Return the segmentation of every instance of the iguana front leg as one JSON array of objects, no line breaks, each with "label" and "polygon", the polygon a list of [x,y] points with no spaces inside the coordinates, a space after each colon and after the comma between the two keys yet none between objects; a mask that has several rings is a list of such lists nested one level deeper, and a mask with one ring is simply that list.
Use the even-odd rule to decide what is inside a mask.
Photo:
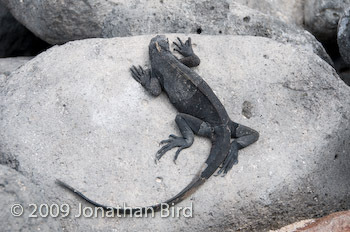
[{"label": "iguana front leg", "polygon": [[134,66],[133,65],[130,69],[131,73],[133,78],[138,82],[149,92],[153,95],[156,96],[160,95],[162,90],[159,82],[157,78],[153,76],[152,75],[151,71],[149,69],[145,69],[145,71],[140,65],[138,68]]},{"label": "iguana front leg", "polygon": [[192,47],[191,38],[189,37],[187,41],[184,44],[179,37],[177,37],[178,41],[178,44],[177,42],[173,42],[173,43],[176,47],[174,50],[181,54],[184,57],[178,60],[188,67],[195,67],[199,65],[200,64],[200,60],[198,56],[194,53]]}]

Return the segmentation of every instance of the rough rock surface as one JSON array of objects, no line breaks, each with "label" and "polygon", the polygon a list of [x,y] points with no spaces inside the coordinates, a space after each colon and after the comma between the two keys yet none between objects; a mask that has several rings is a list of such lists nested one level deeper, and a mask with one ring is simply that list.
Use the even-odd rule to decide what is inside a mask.
[{"label": "rough rock surface", "polygon": [[217,1],[205,0],[198,1],[192,0],[185,1],[179,0],[170,1],[166,0],[155,1],[123,0],[93,0],[79,1],[71,0],[54,2],[37,0],[19,1],[1,0],[11,11],[16,18],[41,38],[52,44],[59,44],[74,40],[95,37],[115,37],[159,33],[183,33],[244,35],[261,36],[271,38],[278,41],[292,43],[314,52],[331,64],[332,62],[320,43],[308,32],[296,26],[288,24],[274,17],[266,15],[260,12],[241,5],[232,0],[221,0]]},{"label": "rough rock surface", "polygon": [[294,1],[286,0],[273,0],[275,1],[267,0],[262,0],[258,1],[254,0],[234,0],[241,4],[260,11],[268,15],[272,15],[288,23],[292,23],[301,26],[303,25],[304,17],[304,5],[306,0],[292,0]]},{"label": "rough rock surface", "polygon": [[[45,193],[41,192],[41,188],[34,184],[23,175],[13,169],[4,165],[0,165],[0,208],[1,206],[0,217],[1,231],[5,232],[18,231],[28,232],[33,231],[59,231],[59,221],[49,217],[45,218],[40,216],[35,218],[29,215],[39,215],[38,210],[35,213],[31,214],[34,210],[34,206],[30,206],[30,204],[35,204],[39,206],[43,203],[47,204],[51,203],[45,197]],[[14,211],[14,213],[20,213],[21,209],[14,206],[16,204],[21,204],[23,208],[23,214],[20,216],[13,216],[11,213],[11,207]]]},{"label": "rough rock surface", "polygon": [[339,51],[344,61],[350,66],[350,8],[348,8],[344,13],[344,14],[339,21],[338,27],[337,40],[339,48]]},{"label": "rough rock surface", "polygon": [[[154,155],[159,148],[158,143],[172,133],[178,133],[174,120],[176,112],[164,94],[156,98],[149,95],[132,78],[128,70],[131,65],[148,64],[148,44],[152,35],[126,38],[94,39],[72,42],[52,48],[36,57],[14,72],[1,83],[0,94],[0,145],[2,154],[13,154],[20,165],[21,172],[39,186],[48,199],[70,204],[72,212],[69,218],[58,219],[67,231],[182,231],[265,230],[280,227],[303,218],[318,217],[333,211],[349,208],[350,148],[349,140],[350,132],[350,88],[339,79],[333,68],[313,53],[291,45],[282,44],[267,38],[244,36],[213,36],[191,35],[194,47],[202,62],[196,70],[212,87],[222,101],[232,119],[259,131],[261,136],[258,142],[240,152],[239,163],[223,178],[214,176],[189,198],[176,206],[181,207],[193,206],[193,218],[175,217],[162,218],[159,213],[153,218],[75,218],[80,202],[85,206],[91,206],[55,184],[55,179],[59,178],[78,188],[94,200],[109,205],[143,206],[152,204],[171,197],[188,184],[209,154],[210,145],[207,139],[196,137],[192,147],[182,152],[176,165],[172,162],[174,151],[168,152],[158,165],[154,163]],[[250,102],[250,119],[246,118],[242,111],[245,102]],[[186,35],[168,35],[170,42],[178,36],[185,39]]]},{"label": "rough rock surface", "polygon": [[9,75],[10,73],[26,63],[31,59],[33,58],[31,57],[17,57],[15,58],[0,58],[0,74]]},{"label": "rough rock surface", "polygon": [[328,42],[334,40],[336,40],[338,21],[350,4],[350,0],[306,0],[304,12],[305,26],[320,40],[324,42]]},{"label": "rough rock surface", "polygon": [[30,56],[35,55],[50,46],[48,44],[37,37],[31,32],[17,21],[0,1],[0,58],[4,57],[25,56]]}]

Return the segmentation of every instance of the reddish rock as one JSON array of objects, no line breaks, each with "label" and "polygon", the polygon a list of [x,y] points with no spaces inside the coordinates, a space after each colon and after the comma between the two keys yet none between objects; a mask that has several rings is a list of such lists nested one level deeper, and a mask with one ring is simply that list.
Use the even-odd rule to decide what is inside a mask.
[{"label": "reddish rock", "polygon": [[317,219],[305,220],[298,222],[292,224],[275,231],[276,232],[292,232],[290,231],[297,232],[350,232],[350,211],[344,211],[340,212],[334,213],[324,217]]}]

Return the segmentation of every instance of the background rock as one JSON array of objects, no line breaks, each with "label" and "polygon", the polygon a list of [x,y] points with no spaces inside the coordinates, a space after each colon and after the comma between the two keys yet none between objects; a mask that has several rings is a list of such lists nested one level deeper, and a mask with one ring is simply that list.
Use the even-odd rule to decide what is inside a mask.
[{"label": "background rock", "polygon": [[339,49],[339,51],[343,59],[347,64],[349,67],[350,65],[350,8],[346,10],[343,15],[339,21],[338,29],[337,38]]},{"label": "background rock", "polygon": [[304,13],[305,15],[305,25],[320,41],[325,42],[336,41],[337,30],[338,22],[340,18],[343,14],[346,8],[348,8],[350,4],[350,0],[306,0]]},{"label": "background rock", "polygon": [[350,86],[350,31],[350,20],[349,22],[350,14],[350,8],[346,10],[345,10],[343,15],[339,21],[338,25],[337,40],[337,50],[339,51],[338,56],[337,58],[333,58],[334,62],[334,66],[342,79],[346,83]]},{"label": "background rock", "polygon": [[0,74],[9,75],[10,73],[18,68],[29,61],[33,57],[18,57],[14,58],[0,58]]},{"label": "background rock", "polygon": [[68,41],[94,37],[115,37],[159,33],[185,33],[247,35],[268,37],[280,42],[291,43],[314,52],[331,64],[332,62],[320,43],[309,33],[295,26],[236,3],[234,0],[221,0],[217,1],[205,0],[198,1],[190,0],[184,2],[180,0],[172,1],[143,1],[133,0],[129,1],[119,0],[95,0],[77,1],[73,0],[49,2],[39,0],[19,1],[1,0],[11,11],[14,16],[42,39],[52,44],[61,44]]},{"label": "background rock", "polygon": [[[209,153],[210,145],[206,139],[197,137],[193,146],[182,152],[176,165],[172,162],[174,151],[169,152],[157,166],[154,162],[154,155],[159,148],[158,143],[172,133],[178,133],[174,120],[176,113],[164,94],[157,98],[150,97],[132,78],[129,71],[131,65],[148,64],[148,44],[152,36],[140,36],[127,38],[95,39],[67,43],[63,46],[56,46],[41,54],[13,73],[2,82],[0,92],[0,136],[1,152],[14,154],[20,165],[21,172],[39,186],[50,201],[70,203],[72,210],[71,217],[59,221],[69,231],[110,231],[126,229],[132,231],[182,231],[264,230],[279,227],[304,218],[319,217],[332,211],[349,208],[350,148],[349,140],[350,132],[350,88],[343,83],[331,67],[317,56],[296,46],[282,44],[266,38],[242,36],[207,36],[191,35],[194,47],[202,62],[196,70],[212,87],[222,101],[232,119],[259,131],[261,136],[258,142],[240,152],[239,162],[225,178],[213,177],[188,199],[178,205],[184,207],[193,205],[194,218],[161,218],[158,213],[154,218],[92,218],[75,218],[79,203],[84,202],[55,184],[55,179],[59,178],[75,186],[96,201],[109,205],[125,204],[136,206],[149,205],[171,197],[188,184]],[[250,102],[250,119],[246,118],[242,113],[245,102]],[[178,36],[185,39],[185,35],[168,35],[171,42]]]},{"label": "background rock", "polygon": [[306,0],[292,0],[294,1],[286,0],[276,0],[272,1],[268,0],[262,0],[258,1],[254,0],[234,0],[241,4],[257,10],[262,12],[268,15],[274,16],[290,24],[290,23],[302,26],[304,22],[304,5]]},{"label": "background rock", "polygon": [[350,66],[344,62],[344,60],[339,56],[338,58],[334,60],[334,67],[343,81],[348,85],[350,86]]},{"label": "background rock", "polygon": [[[48,204],[50,203],[45,196],[45,193],[41,191],[41,189],[21,174],[13,169],[0,164],[0,207],[1,205],[0,217],[1,231],[7,232],[16,231],[21,231],[25,232],[34,231],[60,231],[59,221],[49,217],[45,218],[41,217],[34,218],[28,216],[34,211],[34,206],[28,206],[31,204],[36,204],[39,209],[40,204]],[[11,214],[11,207],[15,204],[22,204],[24,212],[23,216],[16,217]],[[19,207],[14,212],[20,212]],[[39,215],[37,212],[32,215]]]},{"label": "background rock", "polygon": [[15,19],[0,1],[0,58],[4,57],[25,56],[32,56],[37,54],[49,47],[49,44],[36,37],[36,36],[22,25]]}]

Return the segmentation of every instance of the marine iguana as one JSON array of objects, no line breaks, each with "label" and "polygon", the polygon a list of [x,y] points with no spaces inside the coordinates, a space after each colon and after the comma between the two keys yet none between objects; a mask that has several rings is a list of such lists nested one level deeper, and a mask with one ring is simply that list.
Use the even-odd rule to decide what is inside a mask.
[{"label": "marine iguana", "polygon": [[[156,153],[156,161],[160,159],[166,152],[173,148],[178,147],[174,157],[174,163],[179,155],[180,151],[191,146],[194,140],[194,134],[210,138],[212,145],[210,153],[203,167],[190,183],[179,193],[170,199],[156,205],[142,208],[141,212],[144,213],[151,208],[155,211],[160,211],[163,203],[171,206],[183,200],[190,195],[212,175],[220,167],[221,167],[217,173],[225,175],[238,161],[238,150],[244,148],[258,140],[259,136],[258,132],[250,128],[234,122],[229,117],[224,107],[207,83],[195,72],[189,68],[199,66],[200,60],[196,54],[194,54],[190,37],[184,44],[178,37],[178,42],[173,42],[176,47],[174,50],[180,53],[184,58],[178,59],[170,52],[169,43],[166,37],[162,35],[158,35],[151,40],[149,47],[149,53],[151,64],[151,69],[143,69],[140,65],[138,68],[133,65],[130,69],[133,78],[138,82],[150,93],[155,96],[161,95],[162,89],[167,95],[171,103],[179,112],[176,117],[175,121],[182,135],[182,136],[169,135],[169,139],[161,141],[160,144],[166,144]],[[88,198],[83,194],[64,182],[57,180],[57,183],[78,195],[91,204],[106,210],[114,209],[121,213],[131,214],[141,210],[139,208],[125,209],[106,206],[96,202]]]}]

